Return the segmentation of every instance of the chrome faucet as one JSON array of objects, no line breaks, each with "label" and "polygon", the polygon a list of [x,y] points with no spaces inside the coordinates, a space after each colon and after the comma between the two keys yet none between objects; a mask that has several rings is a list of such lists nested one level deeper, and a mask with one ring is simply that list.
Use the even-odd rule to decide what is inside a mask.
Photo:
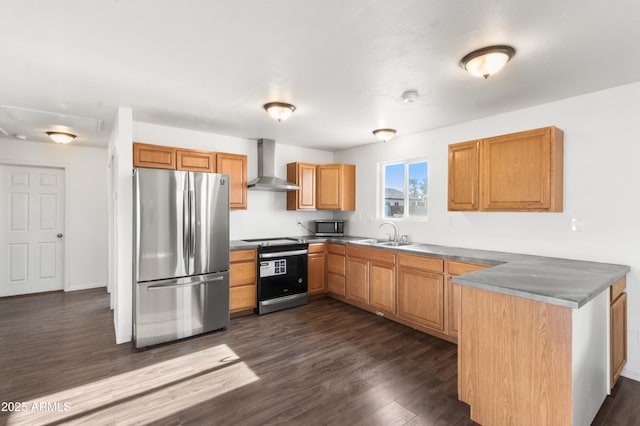
[{"label": "chrome faucet", "polygon": [[[398,240],[398,235],[399,233],[398,228],[396,224],[390,221],[384,221],[379,227],[381,230],[384,225],[388,225],[392,226],[394,230],[394,234],[393,241],[397,242]],[[390,237],[388,238],[391,238],[390,234],[386,234]]]}]

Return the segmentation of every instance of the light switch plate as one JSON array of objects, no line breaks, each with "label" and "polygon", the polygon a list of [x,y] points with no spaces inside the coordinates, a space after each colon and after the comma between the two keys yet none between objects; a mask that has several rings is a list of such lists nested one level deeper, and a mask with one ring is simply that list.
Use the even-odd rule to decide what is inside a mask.
[{"label": "light switch plate", "polygon": [[572,217],[572,231],[575,232],[582,232],[583,230],[584,225],[583,220],[582,218],[578,218],[574,217],[573,219]]}]

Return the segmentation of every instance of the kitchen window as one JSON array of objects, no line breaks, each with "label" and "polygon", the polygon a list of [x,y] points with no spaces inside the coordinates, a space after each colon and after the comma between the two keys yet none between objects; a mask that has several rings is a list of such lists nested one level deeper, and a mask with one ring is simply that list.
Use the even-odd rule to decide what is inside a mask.
[{"label": "kitchen window", "polygon": [[427,215],[428,162],[424,159],[410,159],[412,160],[399,161],[379,164],[379,215],[380,219],[426,219]]}]

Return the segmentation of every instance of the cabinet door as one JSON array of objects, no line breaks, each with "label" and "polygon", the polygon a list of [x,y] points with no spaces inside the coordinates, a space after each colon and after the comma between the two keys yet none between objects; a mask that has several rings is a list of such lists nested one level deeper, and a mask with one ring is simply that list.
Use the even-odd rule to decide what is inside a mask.
[{"label": "cabinet door", "polygon": [[627,357],[627,293],[622,293],[616,300],[611,303],[610,310],[611,358],[611,387],[613,388],[619,377],[622,370],[626,363]]},{"label": "cabinet door", "polygon": [[242,155],[223,153],[217,153],[216,169],[218,173],[230,175],[230,192],[229,196],[231,209],[247,209],[247,157]]},{"label": "cabinet door", "polygon": [[410,269],[400,268],[398,272],[398,315],[402,318],[440,331],[444,331],[444,280],[442,275],[415,270]]},{"label": "cabinet door", "polygon": [[450,276],[447,279],[448,305],[448,327],[447,334],[452,337],[458,337],[460,321],[461,319],[461,286],[457,284],[452,283]]},{"label": "cabinet door", "polygon": [[328,292],[337,295],[342,296],[346,296],[346,281],[345,276],[329,272],[327,275],[327,288]]},{"label": "cabinet door", "polygon": [[482,141],[481,152],[482,165],[481,176],[482,187],[481,210],[510,211],[562,211],[562,155],[561,132],[555,128],[544,128],[486,139]]},{"label": "cabinet door", "polygon": [[307,163],[289,163],[287,166],[287,180],[291,182],[295,183],[302,188],[297,191],[287,191],[287,210],[304,210],[308,209],[312,210],[316,210],[316,165]]},{"label": "cabinet door", "polygon": [[212,152],[191,150],[181,149],[177,149],[176,152],[177,170],[214,173],[216,169],[216,155]]},{"label": "cabinet door", "polygon": [[341,164],[331,164],[327,165],[318,165],[316,168],[316,208],[328,210],[355,210],[355,165]]},{"label": "cabinet door", "polygon": [[327,271],[344,277],[346,274],[346,260],[345,256],[333,253],[329,253],[327,257]]},{"label": "cabinet door", "polygon": [[256,285],[242,285],[244,286],[231,287],[229,295],[230,301],[230,312],[234,312],[251,309],[256,307],[257,300],[256,289]]},{"label": "cabinet door", "polygon": [[133,143],[133,166],[138,167],[176,170],[176,149],[171,147],[139,143]]},{"label": "cabinet door", "polygon": [[326,256],[324,253],[308,254],[308,293],[309,295],[322,293],[325,292],[325,263]]},{"label": "cabinet door", "polygon": [[479,206],[479,155],[480,141],[472,141],[449,145],[448,154],[448,211],[461,211],[478,210]]},{"label": "cabinet door", "polygon": [[366,304],[369,304],[369,263],[366,259],[352,258],[347,259],[347,268],[348,272],[347,279],[347,293],[346,297],[351,300]]},{"label": "cabinet door", "polygon": [[396,279],[395,266],[390,264],[375,262],[371,262],[369,271],[370,277],[370,287],[369,302],[371,306],[384,312],[395,314],[396,310]]}]

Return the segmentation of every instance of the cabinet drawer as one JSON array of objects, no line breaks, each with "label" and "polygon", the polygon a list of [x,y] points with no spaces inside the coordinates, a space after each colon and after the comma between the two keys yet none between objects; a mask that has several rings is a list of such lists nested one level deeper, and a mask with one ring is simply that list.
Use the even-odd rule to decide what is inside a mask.
[{"label": "cabinet drawer", "polygon": [[347,246],[347,252],[348,256],[353,257],[361,258],[369,260],[394,264],[395,262],[395,253],[390,251],[379,249],[374,249],[357,247]]},{"label": "cabinet drawer", "polygon": [[234,287],[230,288],[230,311],[234,311],[254,308],[256,305],[256,285],[247,285],[243,286]]},{"label": "cabinet drawer", "polygon": [[447,261],[448,267],[448,275],[461,275],[472,272],[485,269],[491,266],[478,264],[464,262],[454,261]]},{"label": "cabinet drawer", "polygon": [[324,243],[312,243],[314,244],[309,244],[308,251],[309,254],[314,253],[324,253],[326,250],[326,244]]},{"label": "cabinet drawer", "polygon": [[327,249],[329,253],[333,253],[338,254],[345,255],[346,251],[346,249],[345,245],[341,244],[333,244],[331,243],[327,245]]},{"label": "cabinet drawer", "polygon": [[232,287],[244,285],[256,285],[256,274],[257,274],[255,262],[240,262],[238,263],[234,263],[230,265],[230,286]]},{"label": "cabinet drawer", "polygon": [[406,254],[398,254],[398,265],[405,267],[409,267],[423,270],[428,271],[442,273],[444,270],[444,262],[442,259],[438,259],[425,256],[412,255]]},{"label": "cabinet drawer", "polygon": [[612,303],[617,299],[619,295],[623,293],[626,287],[626,276],[620,279],[610,287],[610,302]]},{"label": "cabinet drawer", "polygon": [[327,256],[327,272],[337,274],[345,277],[346,273],[346,261],[345,256],[329,253]]},{"label": "cabinet drawer", "polygon": [[236,262],[249,261],[256,261],[256,249],[251,249],[249,250],[234,250],[230,251],[230,263]]}]

